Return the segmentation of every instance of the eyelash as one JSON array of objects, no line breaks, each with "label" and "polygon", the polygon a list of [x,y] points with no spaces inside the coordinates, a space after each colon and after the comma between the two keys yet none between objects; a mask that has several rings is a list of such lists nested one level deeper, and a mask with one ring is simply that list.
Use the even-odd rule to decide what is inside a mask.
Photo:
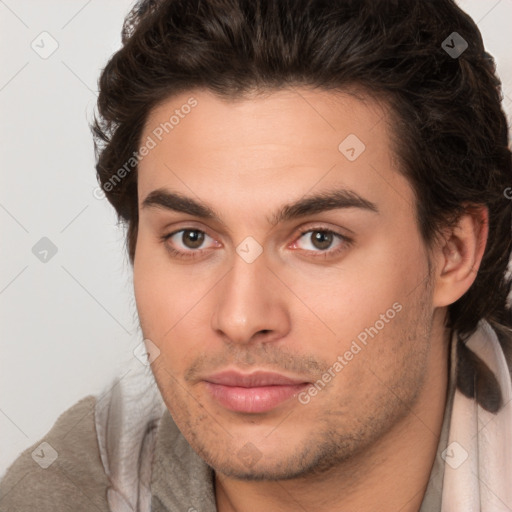
[{"label": "eyelash", "polygon": [[[344,250],[350,247],[353,243],[352,239],[333,230],[320,226],[312,228],[306,228],[299,230],[299,234],[296,240],[298,240],[308,233],[320,232],[326,234],[331,234],[340,239],[341,245],[336,249],[330,249],[323,251],[305,251],[308,253],[314,258],[320,258],[335,257]],[[201,256],[201,255],[208,250],[198,250],[180,251],[172,247],[168,244],[168,240],[173,236],[181,232],[188,231],[194,231],[202,233],[209,236],[207,233],[199,229],[193,228],[183,228],[161,237],[161,241],[166,245],[166,248],[172,257],[186,259],[194,259]]]}]

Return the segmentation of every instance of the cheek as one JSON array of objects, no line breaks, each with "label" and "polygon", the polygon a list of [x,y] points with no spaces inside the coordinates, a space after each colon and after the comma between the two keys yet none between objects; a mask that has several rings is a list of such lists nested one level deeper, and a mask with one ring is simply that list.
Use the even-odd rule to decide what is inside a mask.
[{"label": "cheek", "polygon": [[[159,348],[161,356],[160,363],[164,363],[166,367],[176,369],[178,364],[182,366],[188,358],[187,354],[199,349],[206,338],[205,327],[210,325],[205,311],[204,300],[211,286],[204,272],[200,273],[193,269],[193,265],[172,265],[163,249],[150,243],[142,237],[138,244],[133,267],[133,277],[135,300],[143,336],[151,341]],[[199,333],[203,330],[202,337]]]},{"label": "cheek", "polygon": [[179,273],[172,274],[168,263],[163,256],[162,248],[151,242],[143,234],[139,234],[133,268],[134,291],[137,309],[144,336],[158,343],[185,312],[182,297],[180,293],[183,287]]},{"label": "cheek", "polygon": [[[342,350],[361,333],[363,338],[366,330],[376,325],[382,331],[383,321],[386,329],[396,316],[396,309],[410,301],[410,293],[421,281],[427,268],[422,253],[421,246],[412,244],[407,247],[399,247],[399,243],[383,239],[381,243],[376,243],[369,247],[355,251],[338,265],[329,267],[295,264],[282,267],[279,271],[282,280],[300,301],[303,307],[294,318],[300,332],[311,332],[316,325],[324,330],[322,335],[317,337],[316,347],[322,344],[322,350],[338,351]],[[408,258],[401,258],[400,254],[408,254]]]}]

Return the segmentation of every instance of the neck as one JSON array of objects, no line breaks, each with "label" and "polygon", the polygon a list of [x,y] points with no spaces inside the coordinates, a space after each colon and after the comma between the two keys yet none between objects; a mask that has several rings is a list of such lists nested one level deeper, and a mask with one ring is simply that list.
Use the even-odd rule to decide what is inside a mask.
[{"label": "neck", "polygon": [[314,510],[318,512],[343,512],[356,510],[360,512],[387,511],[418,512],[421,506],[437,451],[443,420],[448,384],[448,356],[449,346],[448,333],[444,333],[446,343],[434,343],[430,360],[431,370],[422,391],[411,412],[370,448],[326,472],[319,475],[308,475],[298,479],[275,481],[241,481],[216,473],[215,478],[217,508],[218,512],[257,512],[264,510],[283,512],[302,510]]}]

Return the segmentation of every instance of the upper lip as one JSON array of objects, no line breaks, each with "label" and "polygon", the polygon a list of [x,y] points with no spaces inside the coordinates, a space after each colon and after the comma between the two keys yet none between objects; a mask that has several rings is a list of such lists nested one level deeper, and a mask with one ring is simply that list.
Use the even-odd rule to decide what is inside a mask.
[{"label": "upper lip", "polygon": [[237,387],[257,387],[277,385],[293,385],[304,384],[307,382],[301,379],[296,379],[284,376],[284,375],[272,372],[259,371],[249,374],[245,374],[234,371],[224,371],[204,378],[205,381],[216,384]]}]

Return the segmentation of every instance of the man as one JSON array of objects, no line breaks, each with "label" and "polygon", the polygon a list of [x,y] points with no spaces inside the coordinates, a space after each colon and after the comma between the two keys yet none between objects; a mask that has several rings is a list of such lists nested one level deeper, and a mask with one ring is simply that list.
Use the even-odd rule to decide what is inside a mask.
[{"label": "man", "polygon": [[[14,462],[2,484],[1,510],[221,511],[512,511],[512,424],[510,362],[509,262],[511,247],[511,157],[494,66],[474,22],[450,0],[429,2],[265,0],[144,1],[137,4],[124,24],[123,46],[108,63],[100,78],[99,115],[93,126],[98,155],[97,172],[102,189],[127,227],[127,245],[133,267],[135,296],[149,367],[139,366],[99,397],[88,397],[63,414],[48,435]],[[36,449],[56,451],[55,461],[45,469],[35,465],[30,454]]]}]

